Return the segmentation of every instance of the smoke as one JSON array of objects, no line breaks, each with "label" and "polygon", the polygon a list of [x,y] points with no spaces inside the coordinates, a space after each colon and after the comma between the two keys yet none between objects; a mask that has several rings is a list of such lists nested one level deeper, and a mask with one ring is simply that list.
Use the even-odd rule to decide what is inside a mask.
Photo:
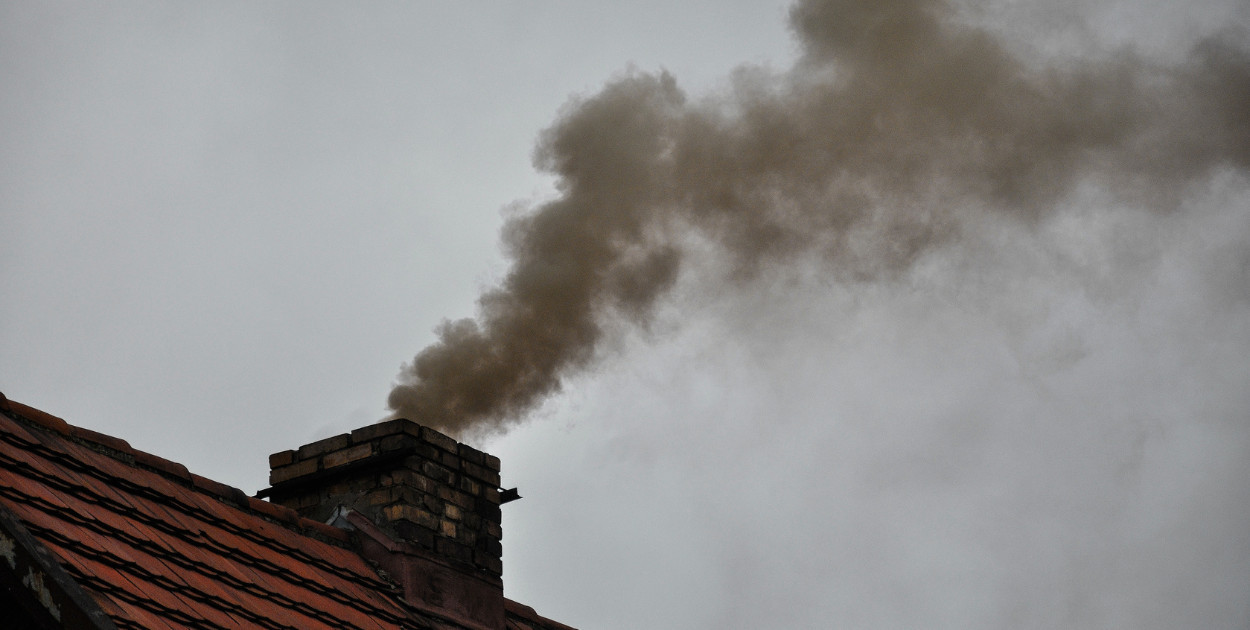
[{"label": "smoke", "polygon": [[503,243],[513,265],[501,284],[480,296],[478,317],[442,323],[437,340],[406,365],[388,401],[395,414],[457,433],[502,431],[560,388],[561,379],[593,364],[618,320],[646,326],[657,302],[675,285],[684,266],[710,246],[729,263],[719,281],[742,286],[765,270],[814,254],[832,279],[865,283],[899,276],[928,253],[959,243],[962,230],[988,216],[1030,227],[1042,226],[1081,190],[1094,187],[1117,203],[1156,213],[1178,212],[1188,188],[1222,170],[1246,171],[1250,162],[1250,55],[1231,33],[1204,39],[1183,59],[1166,63],[1125,50],[1046,62],[1028,61],[988,30],[960,20],[953,6],[936,0],[809,0],[795,5],[789,19],[802,51],[796,64],[783,74],[752,67],[736,71],[725,93],[691,100],[667,73],[628,72],[591,97],[572,101],[538,143],[536,165],[557,177],[557,197],[512,217],[504,227]]}]

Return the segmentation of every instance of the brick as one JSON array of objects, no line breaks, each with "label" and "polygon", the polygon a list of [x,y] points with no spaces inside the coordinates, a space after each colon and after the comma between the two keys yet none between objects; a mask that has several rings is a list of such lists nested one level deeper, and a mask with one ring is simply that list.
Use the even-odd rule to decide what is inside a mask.
[{"label": "brick", "polygon": [[459,444],[453,439],[441,433],[427,427],[422,427],[421,439],[443,450],[454,454],[458,452]]},{"label": "brick", "polygon": [[297,462],[293,464],[276,469],[271,470],[269,481],[271,486],[295,478],[313,473],[318,470],[318,461],[314,459]]},{"label": "brick", "polygon": [[[432,492],[436,484],[428,478],[412,470],[405,469],[401,469],[392,472],[389,476],[390,480],[389,484],[410,487],[425,492]],[[383,479],[383,485],[389,483]]]},{"label": "brick", "polygon": [[487,485],[494,487],[499,487],[500,483],[500,476],[498,472],[485,467],[476,465],[466,461],[462,463],[461,469],[463,473],[471,476]]},{"label": "brick", "polygon": [[463,515],[462,509],[451,503],[444,504],[444,515],[449,519],[455,521],[459,521]]},{"label": "brick", "polygon": [[428,496],[418,490],[404,486],[398,486],[393,491],[398,500],[408,504],[417,505],[421,503],[424,496]]},{"label": "brick", "polygon": [[366,504],[373,506],[386,505],[394,502],[398,500],[397,493],[393,488],[383,490],[381,489],[372,492],[366,495],[365,500]]},{"label": "brick", "polygon": [[422,497],[422,503],[430,510],[437,513],[444,513],[446,502],[433,494],[427,494]]},{"label": "brick", "polygon": [[296,454],[296,450],[287,450],[271,454],[269,457],[269,465],[271,469],[277,468],[291,464],[295,461]]},{"label": "brick", "polygon": [[441,499],[445,500],[465,509],[474,509],[477,501],[474,497],[455,490],[449,487],[444,486],[438,488],[437,496]]},{"label": "brick", "polygon": [[484,465],[486,456],[486,454],[474,448],[464,444],[460,444],[458,448],[458,453],[459,457],[467,461],[480,465]]},{"label": "brick", "polygon": [[417,437],[406,434],[396,434],[383,437],[379,440],[369,442],[377,444],[377,451],[385,453],[400,450],[415,445],[420,444]]},{"label": "brick", "polygon": [[343,465],[370,457],[373,453],[373,445],[368,443],[360,444],[344,449],[335,451],[327,454],[322,458],[323,468],[328,469]]},{"label": "brick", "polygon": [[446,519],[442,519],[439,524],[440,525],[439,530],[441,534],[448,537],[455,538],[457,534],[457,527],[455,523]]},{"label": "brick", "polygon": [[501,470],[499,458],[484,452],[484,459],[485,457],[484,465],[488,468],[496,472]]},{"label": "brick", "polygon": [[461,458],[456,454],[445,452],[440,452],[439,462],[448,469],[454,471],[460,469],[462,462]]},{"label": "brick", "polygon": [[422,463],[421,470],[426,476],[435,481],[445,483],[449,482],[451,477],[451,472],[445,468],[429,461]]},{"label": "brick", "polygon": [[461,477],[457,485],[460,491],[473,495],[482,495],[484,488],[480,483],[478,483],[467,477]]},{"label": "brick", "polygon": [[480,496],[484,499],[496,505],[500,505],[500,493],[496,488],[488,487],[484,487]]},{"label": "brick", "polygon": [[296,457],[300,460],[314,458],[326,453],[347,447],[350,443],[350,436],[347,434],[342,434],[328,438],[299,447]]},{"label": "brick", "polygon": [[431,494],[435,493],[438,484],[429,478],[414,473],[413,476],[406,481],[403,486],[412,488],[421,492]]},{"label": "brick", "polygon": [[398,504],[387,507],[383,509],[383,514],[388,521],[407,521],[428,529],[437,531],[440,526],[440,520],[433,514],[427,511],[411,505],[405,504]]},{"label": "brick", "polygon": [[497,540],[502,540],[502,532],[500,524],[493,522],[486,522],[482,530],[487,534]]},{"label": "brick", "polygon": [[351,443],[361,443],[373,441],[384,436],[398,434],[420,435],[421,426],[416,423],[406,419],[395,419],[359,428],[350,433]]}]

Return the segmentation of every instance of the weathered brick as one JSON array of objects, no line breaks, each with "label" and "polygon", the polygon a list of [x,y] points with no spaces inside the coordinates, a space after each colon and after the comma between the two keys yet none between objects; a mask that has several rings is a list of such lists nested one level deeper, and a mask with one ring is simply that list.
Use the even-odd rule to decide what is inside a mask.
[{"label": "weathered brick", "polygon": [[502,532],[500,524],[487,521],[481,529],[490,536],[498,540],[502,540]]},{"label": "weathered brick", "polygon": [[444,506],[444,515],[449,519],[455,521],[459,521],[463,515],[461,508],[451,503],[446,503]]},{"label": "weathered brick", "polygon": [[479,465],[483,465],[485,460],[486,454],[474,448],[464,444],[459,444],[458,449],[458,456],[465,460]]},{"label": "weathered brick", "polygon": [[269,481],[271,486],[295,478],[313,473],[318,470],[318,461],[314,459],[297,462],[280,468],[271,470]]},{"label": "weathered brick", "polygon": [[477,501],[474,497],[458,491],[446,486],[438,487],[437,496],[441,499],[445,500],[465,509],[474,509]]},{"label": "weathered brick", "polygon": [[483,486],[479,483],[467,477],[461,477],[458,482],[458,488],[463,492],[474,495],[481,495],[483,492]]},{"label": "weathered brick", "polygon": [[298,448],[296,457],[301,460],[314,458],[326,453],[344,448],[350,444],[350,437],[347,433],[335,436],[304,445]]},{"label": "weathered brick", "polygon": [[421,497],[421,502],[425,507],[433,512],[442,513],[445,509],[446,502],[439,498],[434,494],[426,494]]},{"label": "weathered brick", "polygon": [[482,482],[493,487],[499,487],[500,483],[500,476],[498,472],[466,461],[462,463],[461,469],[463,473],[469,475]]},{"label": "weathered brick", "polygon": [[394,491],[397,493],[398,500],[415,505],[421,504],[424,496],[429,496],[419,490],[406,486],[397,486]]},{"label": "weathered brick", "polygon": [[328,469],[364,459],[373,454],[373,445],[369,443],[363,443],[351,447],[329,453],[323,456],[322,460],[324,469]]},{"label": "weathered brick", "polygon": [[417,437],[407,434],[386,435],[379,440],[369,442],[377,444],[377,451],[385,453],[400,450],[414,445],[420,443]]},{"label": "weathered brick", "polygon": [[[419,493],[407,487],[397,486],[388,486],[383,489],[377,489],[364,496],[368,505],[387,505],[394,504],[421,505],[421,498]],[[441,506],[436,514],[442,514]]]},{"label": "weathered brick", "polygon": [[352,443],[361,443],[375,440],[384,436],[403,433],[415,436],[420,436],[421,426],[414,422],[404,419],[395,419],[360,428],[351,432],[350,436]]},{"label": "weathered brick", "polygon": [[296,450],[287,450],[271,454],[269,457],[269,465],[271,469],[277,468],[291,464],[295,461],[296,454]]},{"label": "weathered brick", "polygon": [[455,523],[446,519],[442,519],[439,524],[440,526],[439,530],[442,535],[453,538],[456,537],[457,531],[457,527]]},{"label": "weathered brick", "polygon": [[[343,470],[345,474],[326,480],[333,485],[308,494],[309,509],[346,500],[372,516],[388,533],[452,560],[475,563],[480,571],[501,572],[499,459],[436,431],[404,420],[393,420],[307,445],[300,450],[274,454],[270,459],[275,464],[290,460],[273,471],[287,470],[288,478],[321,470]],[[348,465],[378,456],[388,462],[385,471]],[[300,456],[320,451],[301,472],[293,469]],[[293,498],[287,505],[304,505],[303,494]]]},{"label": "weathered brick", "polygon": [[501,467],[499,458],[489,454],[484,453],[485,458],[484,465],[488,468],[496,472],[500,472]]},{"label": "weathered brick", "polygon": [[387,520],[394,522],[404,520],[426,528],[438,531],[440,524],[440,519],[430,512],[409,504],[398,504],[385,507],[383,513]]},{"label": "weathered brick", "polygon": [[433,481],[415,471],[407,469],[399,469],[390,474],[390,484],[395,485],[400,485],[413,488],[425,492],[432,492],[435,485]]},{"label": "weathered brick", "polygon": [[455,440],[441,433],[424,426],[421,435],[422,440],[450,453],[457,453],[459,445]]},{"label": "weathered brick", "polygon": [[438,482],[447,483],[451,477],[451,472],[445,468],[433,462],[427,461],[422,464],[421,469],[424,474],[431,479]]},{"label": "weathered brick", "polygon": [[454,471],[459,469],[461,467],[462,461],[460,457],[456,454],[443,451],[438,459],[441,464],[450,470]]},{"label": "weathered brick", "polygon": [[397,488],[393,487],[375,490],[369,493],[365,497],[365,501],[368,505],[377,506],[390,504],[401,500],[401,494]]}]

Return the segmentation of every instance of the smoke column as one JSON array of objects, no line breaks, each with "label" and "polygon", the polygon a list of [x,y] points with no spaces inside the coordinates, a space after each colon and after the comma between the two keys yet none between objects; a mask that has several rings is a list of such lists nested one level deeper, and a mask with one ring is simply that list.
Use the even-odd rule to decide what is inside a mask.
[{"label": "smoke column", "polygon": [[793,7],[789,20],[802,49],[798,62],[784,74],[746,68],[737,72],[726,95],[689,99],[670,75],[631,72],[609,83],[599,94],[571,103],[538,143],[536,165],[557,176],[557,197],[508,220],[502,239],[513,266],[500,284],[480,297],[477,318],[442,323],[438,340],[406,365],[388,401],[393,413],[456,433],[499,432],[560,388],[561,378],[594,362],[614,320],[645,324],[658,298],[672,288],[694,247],[710,243],[733,263],[722,280],[747,284],[762,268],[814,254],[826,261],[832,278],[866,282],[896,276],[932,249],[957,244],[961,226],[989,212],[1029,225],[1045,221],[1082,186],[1093,186],[1145,212],[1176,212],[1186,188],[1225,168],[1243,172],[1250,166],[1250,54],[1230,36],[1207,38],[1183,60],[1165,66],[1126,51],[1044,65],[1020,58],[986,30],[958,22],[953,7],[937,0],[808,0]]}]

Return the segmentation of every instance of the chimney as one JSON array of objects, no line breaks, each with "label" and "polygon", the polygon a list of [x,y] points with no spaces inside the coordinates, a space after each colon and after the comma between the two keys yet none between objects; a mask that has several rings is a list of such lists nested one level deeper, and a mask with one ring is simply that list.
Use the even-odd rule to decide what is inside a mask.
[{"label": "chimney", "polygon": [[401,586],[408,604],[472,628],[504,628],[504,607],[501,574],[501,528],[499,460],[431,429],[405,419],[395,419],[270,455],[270,487],[257,495],[296,510],[300,515],[357,531],[363,555],[374,562]]}]

